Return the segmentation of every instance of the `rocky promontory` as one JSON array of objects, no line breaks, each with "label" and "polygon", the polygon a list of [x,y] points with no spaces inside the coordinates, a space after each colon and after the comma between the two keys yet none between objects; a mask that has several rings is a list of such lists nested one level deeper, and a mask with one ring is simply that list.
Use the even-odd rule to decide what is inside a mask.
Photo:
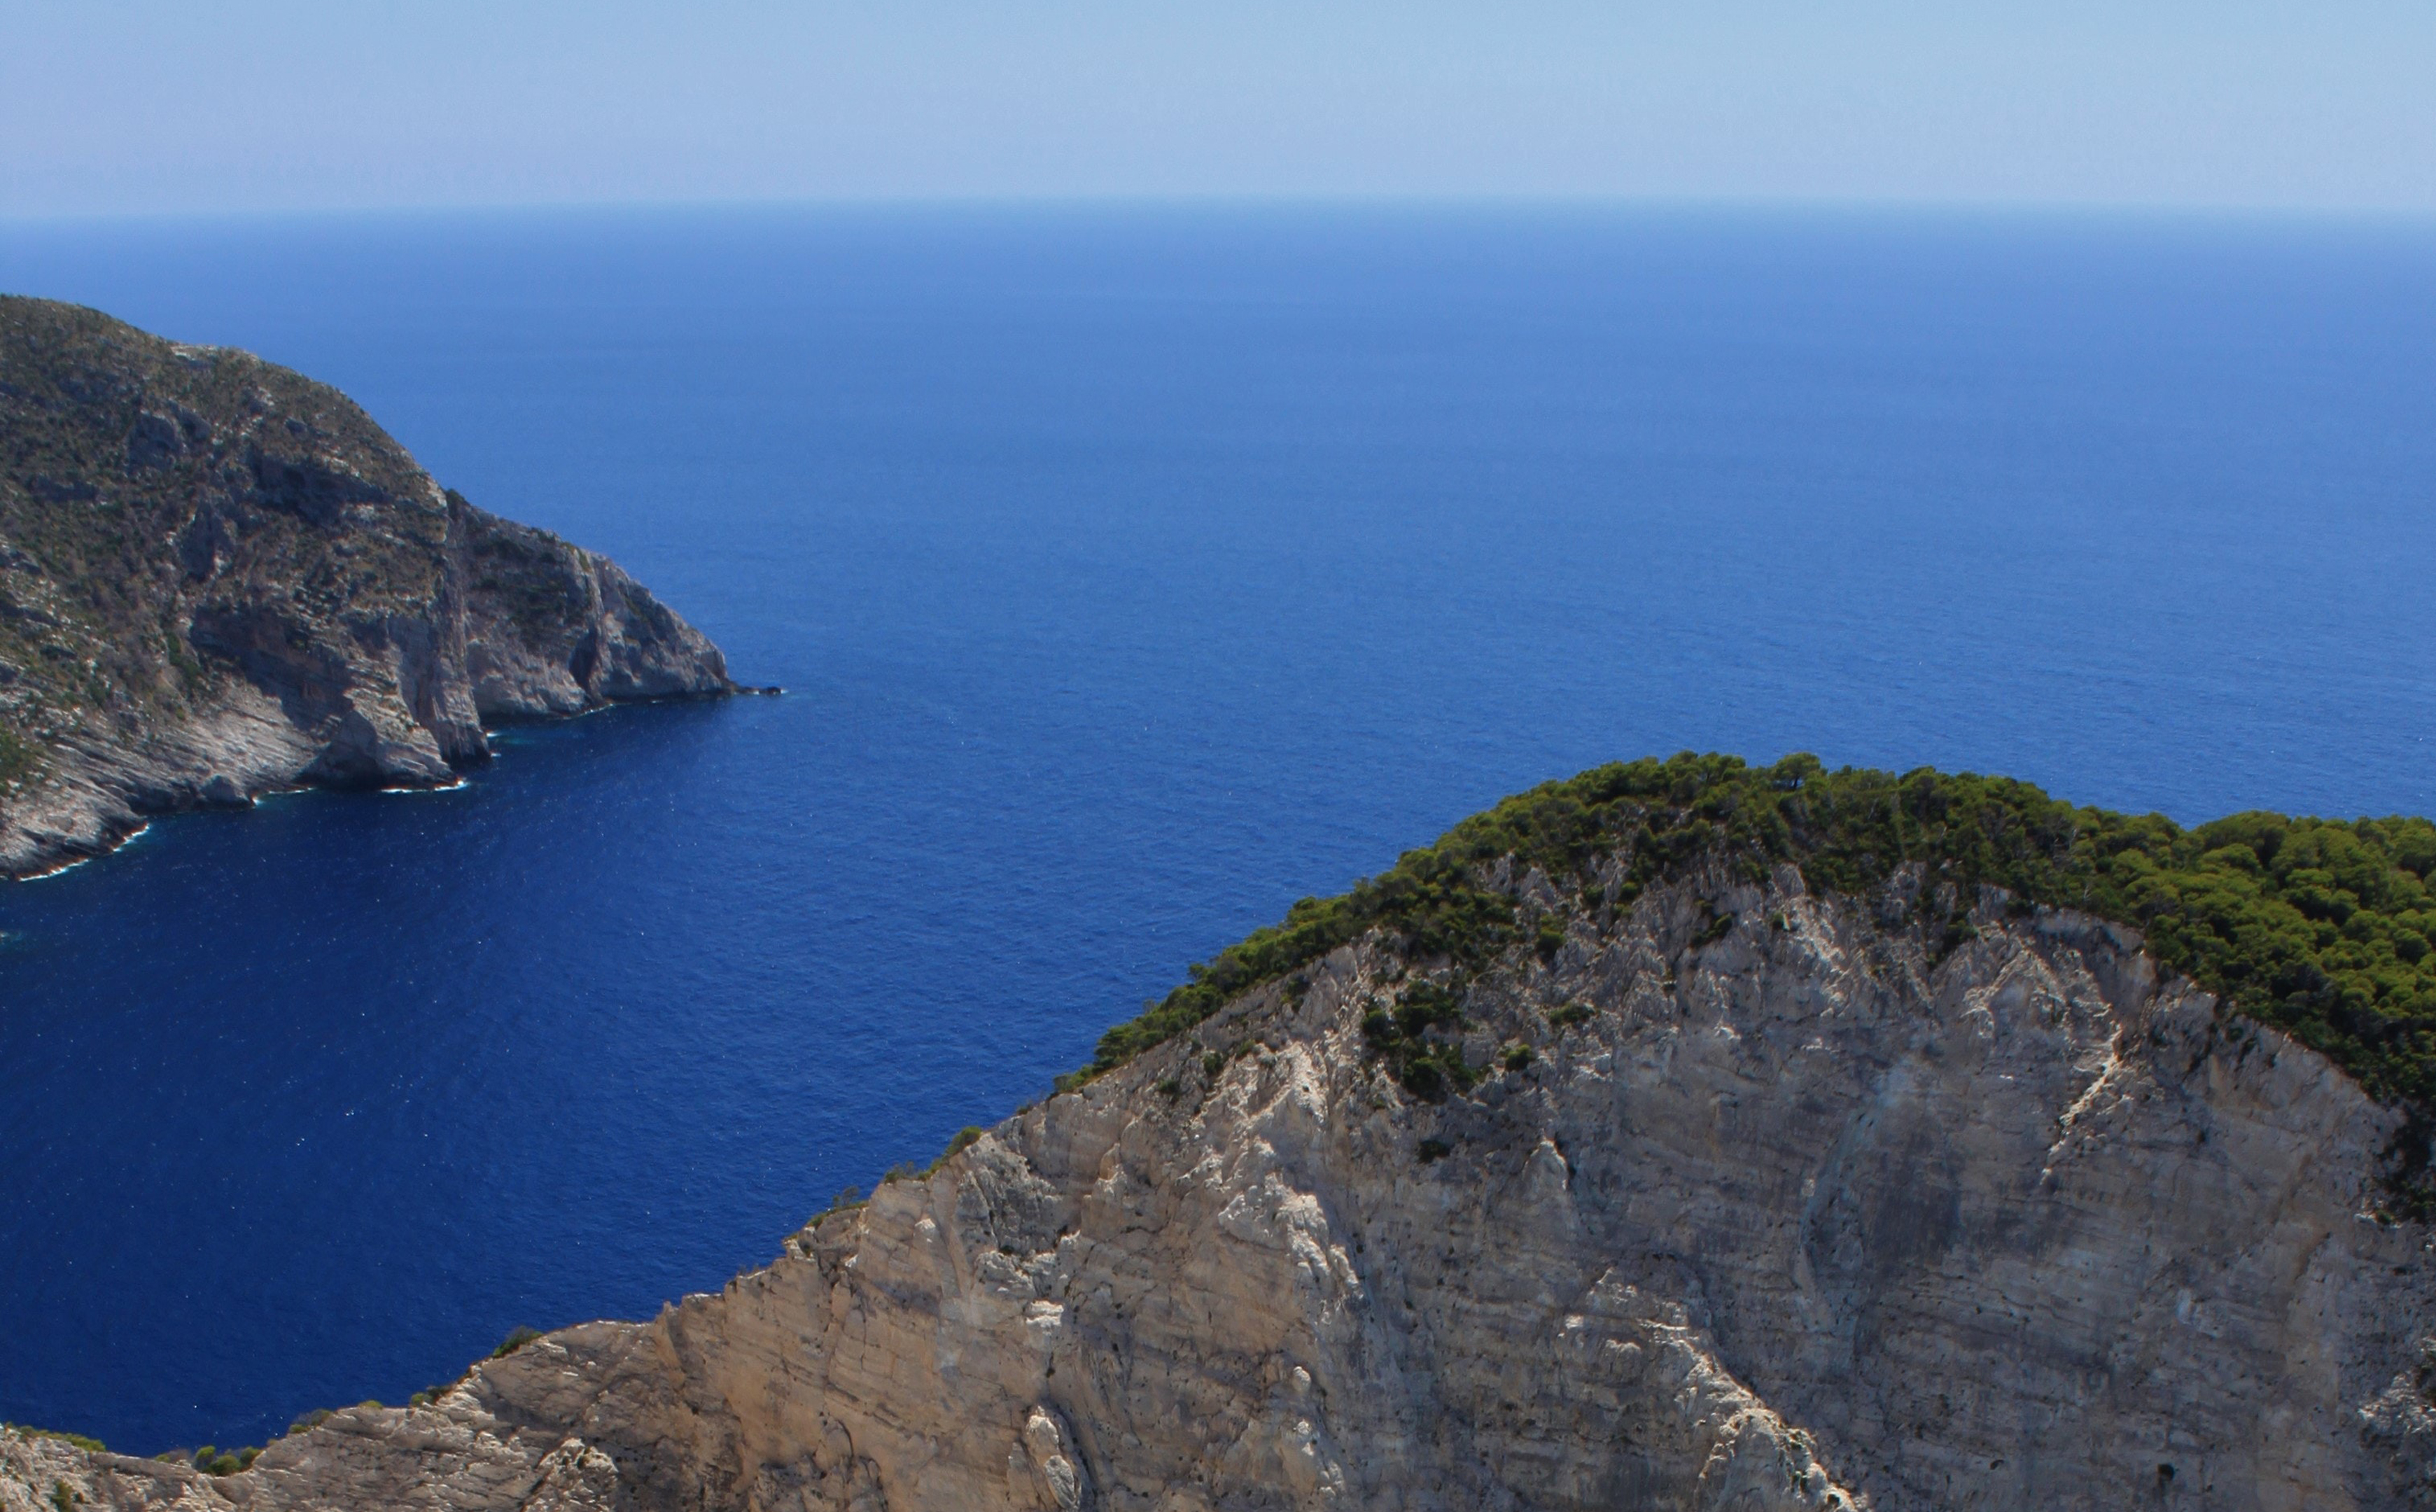
[{"label": "rocky promontory", "polygon": [[2326,981],[2388,922],[2425,940],[2436,834],[2423,820],[2328,826],[2252,814],[2196,829],[2064,808],[2018,784],[1688,758],[1602,770],[1512,801],[1341,898],[1310,901],[1203,968],[1055,1094],[789,1237],[776,1261],[643,1321],[570,1327],[477,1365],[427,1401],[338,1411],[225,1475],[0,1434],[0,1506],[532,1509],[860,1512],[1578,1509],[2306,1509],[2436,1507],[2436,1259],[2411,1193],[2425,1174],[2412,1104],[2371,1095],[2306,998],[2258,997],[2224,959],[2185,971],[2195,912],[2247,895],[2259,928],[2353,900],[2318,947]]},{"label": "rocky promontory", "polygon": [[266,791],[299,786],[442,786],[486,758],[485,724],[581,712],[609,702],[733,692],[720,650],[611,562],[543,531],[493,516],[440,485],[356,405],[335,390],[240,351],[165,341],[90,309],[42,300],[0,296],[0,875],[25,875],[110,848],[157,812],[246,802]]}]

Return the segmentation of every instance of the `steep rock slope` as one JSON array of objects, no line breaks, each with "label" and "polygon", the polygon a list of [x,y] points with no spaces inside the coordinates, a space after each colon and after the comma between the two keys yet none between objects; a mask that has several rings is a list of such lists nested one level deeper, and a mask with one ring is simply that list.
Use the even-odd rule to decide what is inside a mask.
[{"label": "steep rock slope", "polygon": [[[2400,1121],[2323,1057],[2162,976],[2130,930],[1983,890],[1958,934],[1919,924],[1916,867],[1868,895],[1814,895],[1797,869],[1707,864],[1638,891],[1612,859],[1562,884],[1509,861],[1474,878],[1515,903],[1531,930],[1458,982],[1392,930],[1373,930],[1088,1084],[1015,1116],[937,1167],[809,1225],[774,1264],[639,1324],[587,1324],[478,1366],[429,1407],[350,1410],[270,1446],[249,1472],[219,1478],[51,1445],[0,1444],[0,1496],[54,1483],[104,1506],[910,1509],[1533,1508],[2375,1508],[2436,1506],[2428,1230],[2377,1218],[2380,1159]],[[1393,1074],[1401,1022],[1459,1046],[1469,1086]]]},{"label": "steep rock slope", "polygon": [[339,391],[236,350],[177,345],[76,305],[0,296],[0,875],[18,875],[110,847],[151,813],[201,804],[232,804],[288,785],[431,786],[485,758],[483,722],[576,712],[611,701],[731,691],[720,651],[613,564],[547,533],[495,517],[442,488],[391,438]]}]

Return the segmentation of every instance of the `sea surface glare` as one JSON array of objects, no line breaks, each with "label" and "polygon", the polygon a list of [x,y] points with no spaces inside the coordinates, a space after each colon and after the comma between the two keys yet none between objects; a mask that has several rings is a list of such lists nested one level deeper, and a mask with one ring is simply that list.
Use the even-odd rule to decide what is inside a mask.
[{"label": "sea surface glare", "polygon": [[1529,210],[1141,210],[635,213],[0,227],[0,288],[87,302],[174,339],[241,345],[339,386],[474,502],[612,554],[786,698],[633,708],[501,734],[497,762],[446,795],[307,795],[162,823],[118,856],[0,894],[0,1416],[97,1434],[123,1451],[258,1442],[304,1412],[445,1382],[514,1326],[638,1316],[759,1263],[829,1198],[1037,1096],[1117,1019],[1302,895],[1334,893],[1505,793],[1610,759],[1692,748],[2016,773],[2076,800],[2199,819],[2254,806],[2344,815],[2436,809],[2436,227],[2405,224]]}]

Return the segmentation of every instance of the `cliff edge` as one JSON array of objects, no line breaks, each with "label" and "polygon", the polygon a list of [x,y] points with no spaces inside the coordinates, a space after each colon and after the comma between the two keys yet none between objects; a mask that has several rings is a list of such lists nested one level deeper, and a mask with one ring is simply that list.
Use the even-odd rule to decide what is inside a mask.
[{"label": "cliff edge", "polygon": [[344,394],[243,352],[168,342],[87,308],[0,295],[0,875],[22,876],[111,848],[155,812],[236,803],[288,786],[437,786],[487,757],[484,723],[575,713],[607,702],[732,692],[720,650],[612,563],[548,533],[491,515],[444,489]]},{"label": "cliff edge", "polygon": [[[0,1435],[0,1507],[30,1512],[43,1495],[121,1507],[1215,1512],[1224,1508],[1828,1510],[2436,1507],[2436,1278],[2427,1225],[2390,1213],[2404,1110],[2375,1099],[2336,1063],[2162,965],[2142,931],[1919,860],[1933,783],[1845,783],[1862,796],[1907,791],[1903,842],[1867,885],[1831,887],[1731,840],[1844,802],[1812,764],[1753,773],[1689,760],[1545,790],[1404,860],[1394,875],[1256,935],[1111,1044],[1097,1073],[792,1235],[775,1262],[640,1322],[571,1327],[478,1365],[426,1404],[341,1410],[227,1476]],[[1953,812],[1974,838],[2003,837],[1985,811]],[[1844,866],[1819,841],[1803,858],[1819,876]]]}]

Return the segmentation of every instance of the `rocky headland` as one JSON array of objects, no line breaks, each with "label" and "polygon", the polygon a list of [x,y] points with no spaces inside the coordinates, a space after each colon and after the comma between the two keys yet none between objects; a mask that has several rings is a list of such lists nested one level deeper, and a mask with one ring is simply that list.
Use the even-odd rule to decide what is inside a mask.
[{"label": "rocky headland", "polygon": [[[1251,1509],[2405,1508],[2436,1506],[2436,1264],[2424,1211],[2424,1122],[2341,1014],[2354,944],[2425,937],[2436,834],[2422,821],[2322,826],[2253,814],[2199,830],[2064,808],[2018,784],[1683,758],[1592,773],[1509,802],[1342,898],[1311,902],[1208,965],[1048,1099],[806,1225],[773,1262],[644,1321],[570,1327],[477,1365],[426,1402],[346,1409],[272,1443],[239,1474],[98,1453],[54,1439],[0,1435],[0,1507],[912,1510]],[[2323,982],[2261,982],[2193,931],[2236,896],[2269,921],[2353,899],[2340,924],[2304,930]]]},{"label": "rocky headland", "polygon": [[608,559],[478,509],[439,484],[356,405],[333,389],[239,351],[165,341],[88,308],[0,296],[0,876],[23,876],[111,848],[153,814],[199,806],[245,804],[263,792],[300,786],[439,787],[486,758],[485,724],[576,713],[609,702],[732,692],[722,652]]}]

